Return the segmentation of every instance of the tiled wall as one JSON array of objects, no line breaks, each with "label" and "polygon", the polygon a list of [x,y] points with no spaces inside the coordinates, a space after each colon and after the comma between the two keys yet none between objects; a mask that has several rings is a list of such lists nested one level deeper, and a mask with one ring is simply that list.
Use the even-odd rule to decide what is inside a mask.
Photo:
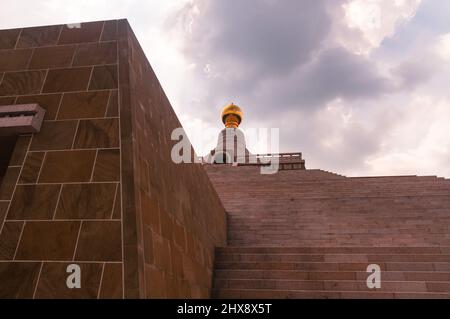
[{"label": "tiled wall", "polygon": [[[0,297],[50,298],[55,297],[122,297],[122,247],[120,197],[120,149],[118,107],[118,70],[117,21],[81,24],[81,28],[70,28],[64,25],[0,31],[0,104],[38,103],[47,110],[41,131],[33,136],[20,136],[0,190],[0,281]],[[71,263],[79,264],[82,271],[82,284],[80,289],[68,289],[66,285],[66,266]]]},{"label": "tiled wall", "polygon": [[[79,27],[59,26],[39,27],[0,31],[0,105],[38,102],[47,111],[39,134],[20,136],[0,188],[0,297],[50,298],[57,297],[115,298],[130,297],[208,297],[211,279],[213,247],[225,243],[225,213],[203,169],[195,165],[177,166],[170,161],[170,130],[180,125],[126,21],[115,21],[84,23]],[[66,285],[66,266],[71,263],[80,264],[82,272],[82,289],[68,289]]]}]

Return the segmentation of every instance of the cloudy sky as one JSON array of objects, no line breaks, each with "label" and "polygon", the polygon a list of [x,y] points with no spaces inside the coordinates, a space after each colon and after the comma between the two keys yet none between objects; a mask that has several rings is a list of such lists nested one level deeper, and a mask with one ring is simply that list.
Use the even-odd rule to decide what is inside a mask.
[{"label": "cloudy sky", "polygon": [[[280,128],[280,149],[285,152],[302,151],[308,168],[321,168],[349,175],[377,175],[412,174],[450,176],[450,18],[450,1],[434,0],[165,0],[75,0],[0,0],[0,28],[6,28],[120,18],[128,18],[173,106],[199,154],[204,154],[213,146],[216,136],[202,140],[197,137],[211,128],[221,128],[219,110],[230,101],[242,106],[246,117],[241,129],[262,128]],[[262,151],[261,146],[250,146],[250,152]]]}]

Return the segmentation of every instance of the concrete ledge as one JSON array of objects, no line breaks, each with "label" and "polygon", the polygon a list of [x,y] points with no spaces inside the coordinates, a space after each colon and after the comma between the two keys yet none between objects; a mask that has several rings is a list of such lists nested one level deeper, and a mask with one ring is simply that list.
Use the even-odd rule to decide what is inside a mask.
[{"label": "concrete ledge", "polygon": [[0,136],[16,135],[20,134],[35,133],[39,132],[40,130],[45,113],[45,109],[34,103],[35,104],[8,105],[4,106],[0,106]]}]

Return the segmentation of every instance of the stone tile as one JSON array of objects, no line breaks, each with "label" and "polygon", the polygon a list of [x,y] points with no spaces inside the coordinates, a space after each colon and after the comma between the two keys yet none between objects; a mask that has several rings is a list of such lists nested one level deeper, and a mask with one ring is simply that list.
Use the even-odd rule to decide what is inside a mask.
[{"label": "stone tile", "polygon": [[33,262],[25,263],[27,262],[2,262],[0,265],[0,299],[11,298],[21,299],[28,298],[32,298],[39,274],[41,263]]},{"label": "stone tile", "polygon": [[99,183],[101,184],[72,184],[64,185],[62,191],[55,219],[110,219],[113,211],[114,200],[116,188],[116,184]]},{"label": "stone tile", "polygon": [[74,66],[84,66],[95,65],[112,64],[117,63],[117,42],[112,42],[95,43],[87,44],[78,45],[77,49],[74,62]]},{"label": "stone tile", "polygon": [[99,150],[96,161],[94,170],[93,181],[101,182],[110,181],[120,181],[120,149],[106,149],[104,150]]},{"label": "stone tile", "polygon": [[61,107],[58,116],[59,119],[76,119],[91,118],[104,117],[108,103],[109,95],[109,91],[98,91],[94,92],[89,92],[69,93],[65,94],[61,104]]},{"label": "stone tile", "polygon": [[91,72],[91,67],[82,67],[80,68],[54,69],[49,71],[44,85],[43,92],[46,93],[61,92],[82,91],[86,90],[89,80]]},{"label": "stone tile", "polygon": [[60,37],[58,44],[69,44],[76,43],[95,42],[99,41],[101,33],[103,26],[103,22],[90,22],[86,23],[81,23],[80,28],[76,27],[71,27],[67,25],[64,25]]},{"label": "stone tile", "polygon": [[29,65],[29,69],[41,69],[63,67],[67,67],[71,66],[72,60],[75,53],[76,46],[55,46],[53,47],[49,47],[39,48],[35,49]]},{"label": "stone tile", "polygon": [[9,201],[0,201],[0,222],[1,224],[4,220],[4,219],[6,216],[9,205]]},{"label": "stone tile", "polygon": [[99,298],[104,299],[119,299],[123,298],[122,273],[122,263],[106,263],[105,266],[101,286]]},{"label": "stone tile", "polygon": [[31,221],[26,223],[18,249],[16,257],[17,260],[72,260],[78,234],[80,222],[76,221],[72,222],[66,221]]},{"label": "stone tile", "polygon": [[24,222],[5,222],[2,231],[0,235],[0,260],[13,260],[16,249],[22,229]]},{"label": "stone tile", "polygon": [[44,121],[41,127],[40,132],[34,135],[30,148],[31,151],[50,150],[57,150],[70,149],[72,146],[78,122],[74,120],[72,121]]},{"label": "stone tile", "polygon": [[112,90],[110,94],[110,96],[107,111],[106,116],[109,117],[117,117],[119,116],[118,107],[118,90]]},{"label": "stone tile", "polygon": [[101,40],[102,41],[106,41],[117,40],[118,36],[117,24],[117,20],[112,20],[114,21],[105,21],[102,33]]},{"label": "stone tile", "polygon": [[5,73],[3,80],[0,86],[0,96],[20,95],[35,94],[40,93],[45,77],[47,71],[42,70],[38,71],[29,71],[13,72]]},{"label": "stone tile", "polygon": [[60,189],[60,185],[17,185],[7,217],[7,219],[18,220],[48,219],[52,219],[54,214]]},{"label": "stone tile", "polygon": [[20,167],[8,167],[8,168],[5,174],[2,179],[0,187],[0,200],[10,200],[12,196],[16,182],[17,182],[19,173],[20,173]]},{"label": "stone tile", "polygon": [[7,30],[0,30],[0,49],[14,49],[18,39],[21,29],[11,29]]},{"label": "stone tile", "polygon": [[118,119],[94,119],[92,120],[82,120],[80,121],[74,146],[76,148],[110,148],[119,147],[119,123]]},{"label": "stone tile", "polygon": [[[14,97],[0,97],[0,105],[13,105],[14,103],[16,98]],[[2,76],[0,72],[0,78],[1,80],[1,76]]]},{"label": "stone tile", "polygon": [[58,39],[59,34],[62,26],[43,26],[41,27],[37,27],[25,28],[23,29],[17,44],[17,48],[26,48],[44,46],[48,46],[55,45]]},{"label": "stone tile", "polygon": [[122,255],[121,224],[122,223],[114,221],[85,221],[83,223],[77,248],[76,256],[76,260],[103,261],[122,261]]},{"label": "stone tile", "polygon": [[59,106],[61,100],[62,94],[45,94],[41,95],[36,95],[22,96],[18,97],[16,104],[22,104],[37,103],[46,110],[45,117],[44,115],[44,120],[55,120],[56,116]]},{"label": "stone tile", "polygon": [[113,89],[118,88],[118,82],[117,65],[108,65],[104,66],[95,66],[93,72],[91,80],[89,87],[89,90]]},{"label": "stone tile", "polygon": [[11,71],[26,70],[29,61],[31,57],[32,50],[28,49],[21,49],[17,50],[10,50],[0,51],[0,72]]},{"label": "stone tile", "polygon": [[30,152],[27,156],[24,163],[21,174],[19,178],[19,183],[36,183],[38,178],[39,173],[43,160],[45,152]]},{"label": "stone tile", "polygon": [[80,266],[81,276],[81,288],[75,288],[71,289],[67,287],[66,281],[70,273],[67,272],[67,268],[71,263],[44,263],[40,277],[35,297],[39,299],[91,299],[97,298],[100,284],[103,264],[101,263],[75,263]]},{"label": "stone tile", "polygon": [[90,181],[92,171],[96,152],[87,150],[79,150],[75,151],[65,151],[47,152],[39,180],[40,183],[53,183],[76,182],[86,182]]},{"label": "stone tile", "polygon": [[21,135],[23,136],[19,136],[16,142],[13,153],[11,157],[9,165],[12,166],[20,166],[22,165],[29,145],[31,137],[30,135]]}]

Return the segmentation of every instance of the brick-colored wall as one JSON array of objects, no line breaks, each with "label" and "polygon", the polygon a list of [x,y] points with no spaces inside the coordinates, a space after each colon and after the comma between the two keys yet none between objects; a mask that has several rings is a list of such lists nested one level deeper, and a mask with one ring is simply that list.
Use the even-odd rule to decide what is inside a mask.
[{"label": "brick-colored wall", "polygon": [[[126,20],[84,23],[78,29],[64,25],[7,30],[0,30],[0,105],[38,103],[47,110],[41,130],[38,134],[20,136],[0,188],[0,297],[37,298],[71,297],[106,298],[171,296],[178,297],[207,296],[211,278],[213,247],[225,241],[225,213],[202,167],[178,167],[170,162],[169,130],[179,124],[143,54],[136,55],[138,46]],[[82,289],[68,289],[66,285],[66,266],[71,263],[80,264],[82,272]]]},{"label": "brick-colored wall", "polygon": [[[121,114],[122,139],[123,187],[129,190],[132,195],[124,201],[124,228],[137,229],[137,237],[125,238],[125,273],[128,279],[125,283],[126,293],[133,297],[162,298],[190,298],[209,297],[212,277],[214,252],[215,246],[223,246],[226,241],[226,214],[219,199],[202,166],[197,164],[174,164],[170,157],[173,142],[170,138],[172,130],[181,126],[139,44],[127,23],[123,21],[119,26],[119,31],[123,40],[120,53]],[[138,272],[133,268],[134,264],[128,267],[127,260],[138,260]]]}]

